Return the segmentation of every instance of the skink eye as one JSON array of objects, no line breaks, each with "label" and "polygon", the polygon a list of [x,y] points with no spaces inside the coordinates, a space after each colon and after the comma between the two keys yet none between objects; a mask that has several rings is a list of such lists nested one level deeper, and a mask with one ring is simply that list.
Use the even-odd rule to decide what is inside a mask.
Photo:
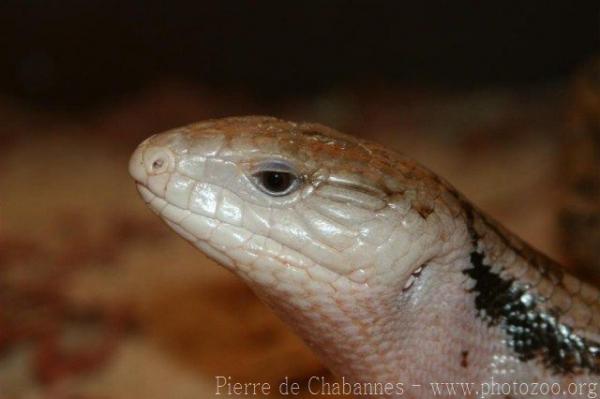
[{"label": "skink eye", "polygon": [[272,165],[266,165],[252,175],[256,184],[260,190],[272,196],[283,196],[288,194],[295,190],[299,185],[299,177],[286,165],[270,164]]}]

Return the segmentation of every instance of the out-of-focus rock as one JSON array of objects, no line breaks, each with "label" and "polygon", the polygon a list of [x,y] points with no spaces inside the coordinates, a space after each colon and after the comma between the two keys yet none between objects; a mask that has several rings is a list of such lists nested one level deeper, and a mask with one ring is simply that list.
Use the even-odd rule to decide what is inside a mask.
[{"label": "out-of-focus rock", "polygon": [[584,67],[576,78],[572,94],[573,98],[568,127],[564,136],[565,148],[563,173],[568,189],[560,219],[562,230],[562,240],[566,254],[580,271],[600,284],[600,57]]}]

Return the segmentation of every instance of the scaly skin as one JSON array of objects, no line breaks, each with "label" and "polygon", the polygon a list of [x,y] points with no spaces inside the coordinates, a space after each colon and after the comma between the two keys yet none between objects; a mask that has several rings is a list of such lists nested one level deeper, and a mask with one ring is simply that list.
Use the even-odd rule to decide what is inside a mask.
[{"label": "scaly skin", "polygon": [[[429,382],[554,382],[566,385],[571,382],[592,383],[600,381],[600,292],[574,278],[482,214],[448,184],[418,164],[379,145],[362,141],[317,124],[297,124],[267,117],[245,117],[216,120],[195,124],[150,137],[139,146],[130,160],[130,171],[144,200],[174,230],[212,258],[245,280],[307,343],[335,373],[353,382],[404,382],[403,397],[430,397]],[[284,162],[298,178],[297,188],[283,196],[273,196],[260,189],[254,174],[275,162]]]}]

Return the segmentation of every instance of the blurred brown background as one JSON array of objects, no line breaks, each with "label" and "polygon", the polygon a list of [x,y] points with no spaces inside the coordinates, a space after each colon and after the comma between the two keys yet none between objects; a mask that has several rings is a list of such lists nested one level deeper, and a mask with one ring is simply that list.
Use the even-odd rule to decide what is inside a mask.
[{"label": "blurred brown background", "polygon": [[139,199],[127,172],[127,158],[138,142],[153,133],[201,119],[240,114],[268,114],[291,119],[316,121],[389,145],[417,159],[452,182],[482,208],[533,244],[589,280],[599,279],[600,82],[597,2],[423,2],[341,1],[291,3],[255,1],[202,2],[66,1],[5,1],[0,4],[0,197],[0,398],[198,398],[215,396],[215,375],[233,376],[235,380],[268,382],[275,386],[286,377],[303,383],[312,375],[328,375],[315,358],[240,282],[168,231]]}]

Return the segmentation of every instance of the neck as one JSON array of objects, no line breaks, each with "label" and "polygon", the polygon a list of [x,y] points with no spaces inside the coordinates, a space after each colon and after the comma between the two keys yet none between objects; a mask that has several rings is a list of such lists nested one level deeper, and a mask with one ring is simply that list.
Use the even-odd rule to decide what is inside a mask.
[{"label": "neck", "polygon": [[377,382],[396,378],[398,370],[395,366],[395,361],[390,361],[389,356],[390,350],[399,343],[387,338],[395,333],[391,331],[396,323],[390,315],[397,313],[393,310],[397,305],[397,299],[388,294],[365,284],[348,284],[333,290],[330,285],[326,294],[321,288],[306,292],[300,300],[297,293],[292,293],[283,288],[266,292],[260,288],[255,289],[259,297],[271,307],[307,344],[335,374],[354,381]]}]

